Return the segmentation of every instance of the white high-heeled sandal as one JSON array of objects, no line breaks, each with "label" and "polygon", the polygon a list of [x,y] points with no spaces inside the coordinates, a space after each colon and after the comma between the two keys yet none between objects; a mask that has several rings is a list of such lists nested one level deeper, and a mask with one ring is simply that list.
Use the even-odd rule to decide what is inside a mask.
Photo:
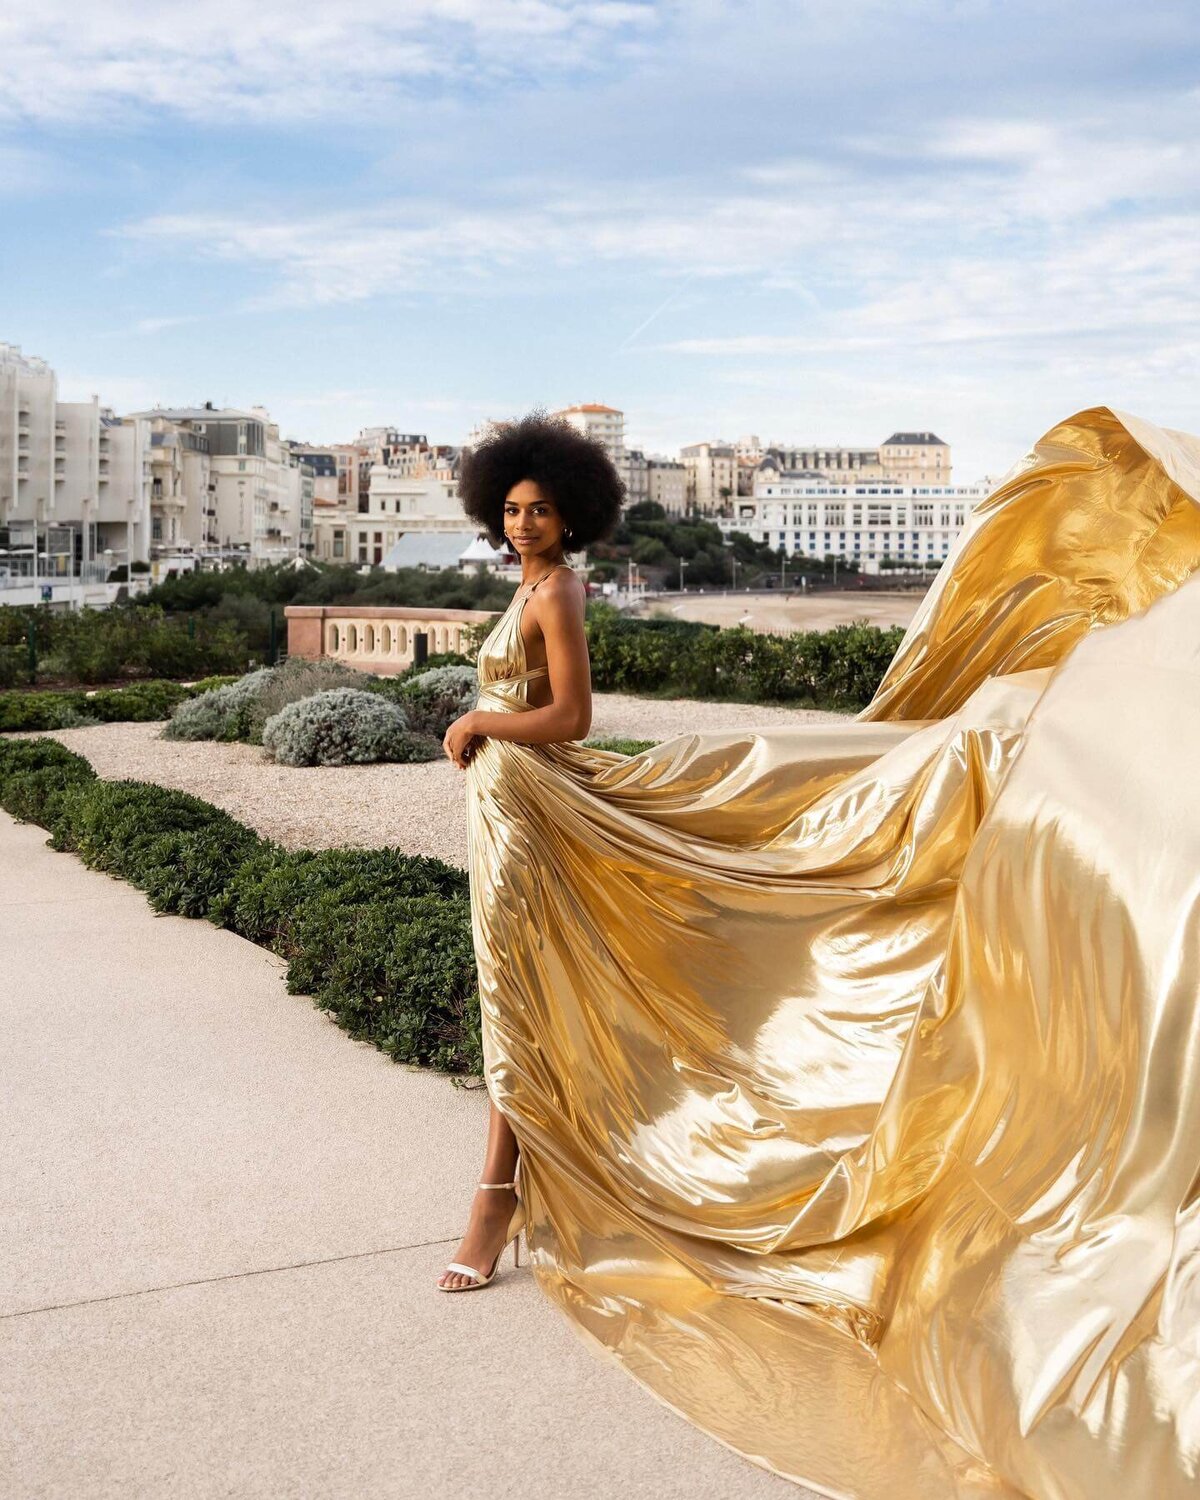
[{"label": "white high-heeled sandal", "polygon": [[[495,1278],[504,1251],[511,1242],[514,1247],[514,1267],[519,1267],[519,1235],[527,1220],[524,1203],[519,1198],[507,1228],[505,1241],[497,1255],[491,1270],[486,1276],[477,1269],[463,1263],[451,1262],[446,1265],[445,1271],[454,1271],[473,1279],[464,1284],[452,1285],[436,1282],[437,1289],[447,1292],[454,1292],[478,1289],[489,1284]],[[517,1182],[503,1183],[478,1183],[479,1188],[490,1189],[517,1188]]]}]

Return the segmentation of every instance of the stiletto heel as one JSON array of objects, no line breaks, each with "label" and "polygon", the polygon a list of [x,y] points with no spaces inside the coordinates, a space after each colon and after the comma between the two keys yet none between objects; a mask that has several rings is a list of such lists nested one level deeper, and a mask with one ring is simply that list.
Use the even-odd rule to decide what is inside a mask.
[{"label": "stiletto heel", "polygon": [[[519,1236],[526,1223],[526,1212],[524,1202],[519,1198],[507,1228],[504,1243],[497,1254],[490,1271],[486,1276],[474,1267],[456,1262],[449,1262],[445,1269],[460,1273],[473,1279],[463,1284],[455,1286],[439,1282],[435,1283],[439,1290],[450,1292],[478,1289],[489,1284],[496,1276],[504,1250],[511,1241],[513,1245],[514,1267],[519,1267]],[[515,1189],[517,1185],[515,1181],[506,1183],[479,1183],[479,1187],[487,1189]]]}]

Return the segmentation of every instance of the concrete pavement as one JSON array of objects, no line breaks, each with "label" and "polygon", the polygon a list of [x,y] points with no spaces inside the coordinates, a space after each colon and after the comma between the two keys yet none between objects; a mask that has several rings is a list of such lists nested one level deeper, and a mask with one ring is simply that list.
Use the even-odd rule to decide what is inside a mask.
[{"label": "concrete pavement", "polygon": [[675,1415],[585,1345],[509,1256],[494,1286],[452,1298],[434,1290],[434,1280],[456,1245],[482,1153],[486,1098],[435,1075],[398,1066],[367,1044],[352,1041],[306,998],[286,994],[282,963],[267,951],[204,922],[153,914],[138,890],[45,847],[46,831],[0,813],[0,1042],[4,1079],[0,1118],[0,1494],[14,1499],[111,1497],[515,1497],[796,1500],[807,1492],[746,1462]]}]

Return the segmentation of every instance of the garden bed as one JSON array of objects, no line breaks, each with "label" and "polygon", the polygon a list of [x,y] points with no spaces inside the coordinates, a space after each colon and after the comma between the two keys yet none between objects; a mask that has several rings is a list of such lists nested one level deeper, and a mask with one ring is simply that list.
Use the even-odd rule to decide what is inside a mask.
[{"label": "garden bed", "polygon": [[[50,731],[45,734],[85,757],[103,779],[137,779],[191,793],[218,806],[260,834],[291,849],[394,846],[408,853],[432,855],[464,869],[467,862],[466,801],[462,773],[445,758],[433,762],[335,767],[290,767],[270,762],[260,747],[237,743],[169,741],[161,738],[162,722],[142,722]],[[780,727],[817,722],[846,722],[847,715],[816,711],[680,699],[654,700],[619,694],[594,694],[591,738],[618,736],[657,741],[691,730],[721,731],[749,727]],[[44,737],[26,733],[21,738]]]}]

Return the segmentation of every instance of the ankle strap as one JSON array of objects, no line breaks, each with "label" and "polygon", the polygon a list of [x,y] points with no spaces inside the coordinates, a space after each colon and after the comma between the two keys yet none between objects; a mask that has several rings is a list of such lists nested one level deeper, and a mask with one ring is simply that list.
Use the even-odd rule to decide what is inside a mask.
[{"label": "ankle strap", "polygon": [[514,1182],[498,1183],[479,1183],[478,1186],[482,1188],[514,1188],[518,1185]]}]

